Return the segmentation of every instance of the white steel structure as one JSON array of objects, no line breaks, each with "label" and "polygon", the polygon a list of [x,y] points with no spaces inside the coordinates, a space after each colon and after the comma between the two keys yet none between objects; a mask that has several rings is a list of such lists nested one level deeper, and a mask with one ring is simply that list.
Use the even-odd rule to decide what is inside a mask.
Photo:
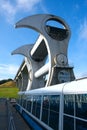
[{"label": "white steel structure", "polygon": [[[12,52],[12,54],[21,54],[25,56],[26,57],[24,61],[26,65],[26,70],[28,75],[27,82],[26,80],[27,84],[25,88],[24,85],[21,86],[21,90],[29,90],[37,88],[46,87],[57,84],[65,82],[74,80],[75,78],[73,71],[73,67],[70,67],[68,61],[67,51],[70,37],[71,36],[71,32],[69,27],[67,23],[61,18],[57,16],[49,14],[38,14],[40,15],[35,15],[27,17],[23,19],[16,23],[16,28],[23,27],[34,29],[35,31],[39,32],[39,36],[37,40],[34,44],[25,45],[19,48]],[[23,84],[25,77],[24,79],[25,73],[25,71],[21,71],[21,68],[19,68],[19,70],[15,78],[15,80],[18,79],[20,79],[18,83],[18,80],[17,83]],[[54,25],[49,25],[48,22],[55,22],[59,25],[57,27]],[[19,73],[22,72],[21,74]]]}]

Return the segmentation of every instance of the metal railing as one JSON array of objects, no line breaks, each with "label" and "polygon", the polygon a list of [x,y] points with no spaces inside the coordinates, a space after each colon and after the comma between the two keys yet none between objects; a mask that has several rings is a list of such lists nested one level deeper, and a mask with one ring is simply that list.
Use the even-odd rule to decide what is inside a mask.
[{"label": "metal railing", "polygon": [[14,120],[11,109],[11,105],[8,99],[7,101],[7,105],[8,117],[8,130],[16,130],[16,129],[15,125]]}]

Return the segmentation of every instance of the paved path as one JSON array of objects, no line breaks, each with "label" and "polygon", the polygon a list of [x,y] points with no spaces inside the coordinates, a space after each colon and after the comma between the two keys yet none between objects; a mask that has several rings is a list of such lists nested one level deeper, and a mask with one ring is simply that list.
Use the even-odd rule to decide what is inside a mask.
[{"label": "paved path", "polygon": [[[9,124],[8,117],[8,111],[7,106],[6,99],[0,99],[0,130],[9,130],[8,127],[9,129],[8,124]],[[28,125],[18,112],[16,111],[14,107],[10,104],[10,108],[14,122],[16,130],[31,130]]]},{"label": "paved path", "polygon": [[8,127],[8,121],[7,123],[8,120],[7,109],[5,101],[5,99],[0,99],[0,130],[9,130],[7,129]]},{"label": "paved path", "polygon": [[28,125],[18,112],[16,111],[14,107],[12,107],[11,110],[12,110],[12,114],[14,119],[14,123],[16,127],[16,130],[31,130]]}]

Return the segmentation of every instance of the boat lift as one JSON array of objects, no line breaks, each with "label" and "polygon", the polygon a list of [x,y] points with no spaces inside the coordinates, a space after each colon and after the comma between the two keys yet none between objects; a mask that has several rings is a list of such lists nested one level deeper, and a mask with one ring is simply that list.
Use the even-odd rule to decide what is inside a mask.
[{"label": "boat lift", "polygon": [[[33,89],[51,86],[52,85],[59,84],[65,82],[71,81],[75,79],[74,73],[73,71],[73,67],[69,66],[68,59],[68,55],[67,53],[69,41],[71,34],[70,28],[69,27],[67,23],[61,18],[57,16],[49,14],[37,14],[39,15],[35,15],[24,18],[16,23],[15,27],[18,28],[23,27],[35,30],[36,31],[39,33],[39,36],[35,44],[30,44],[20,47],[12,52],[12,54],[20,54],[24,55],[25,59],[25,63],[27,67],[28,72],[27,77],[28,75],[28,81],[26,89],[27,91]],[[50,22],[54,22],[58,23],[59,26],[51,25],[47,24]],[[17,75],[15,79],[18,79],[20,76]],[[23,67],[22,65],[22,69],[23,71]],[[18,74],[20,71],[19,69]],[[23,79],[22,77],[21,79]],[[21,90],[23,90],[22,88]]]}]

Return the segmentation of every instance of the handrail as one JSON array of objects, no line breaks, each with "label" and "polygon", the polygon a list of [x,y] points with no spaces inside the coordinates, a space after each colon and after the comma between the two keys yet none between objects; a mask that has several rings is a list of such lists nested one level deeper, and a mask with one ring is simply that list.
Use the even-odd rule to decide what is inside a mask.
[{"label": "handrail", "polygon": [[14,120],[11,109],[11,106],[8,100],[7,101],[7,105],[8,117],[8,130],[16,130],[16,129],[15,125]]}]

